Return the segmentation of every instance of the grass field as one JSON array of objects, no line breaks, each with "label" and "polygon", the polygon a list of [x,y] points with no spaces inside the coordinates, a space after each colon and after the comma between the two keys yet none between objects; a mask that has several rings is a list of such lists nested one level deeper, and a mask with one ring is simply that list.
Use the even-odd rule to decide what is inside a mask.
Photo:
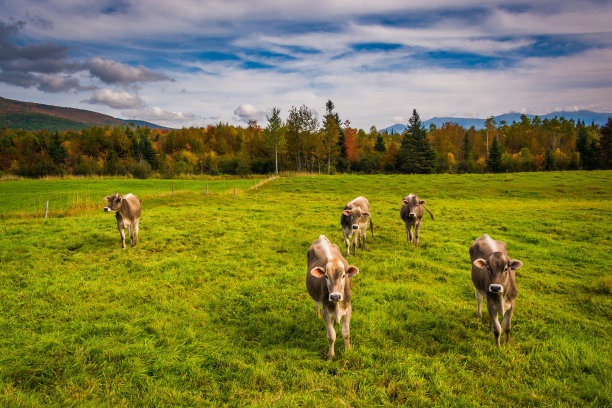
[{"label": "grass field", "polygon": [[[245,180],[236,196],[232,195],[235,181],[220,182],[215,194],[204,195],[203,182],[185,187],[175,180],[175,197],[168,195],[170,181],[94,180],[1,182],[0,269],[0,406],[304,406],[308,407],[481,406],[612,406],[612,252],[612,171],[505,174],[501,175],[327,176],[282,178],[248,191],[254,180]],[[323,323],[305,289],[306,249],[321,233],[343,247],[339,219],[343,205],[360,194],[369,198],[375,233],[366,250],[347,260],[362,271],[353,280],[352,350],[346,352],[339,335],[335,361],[326,361],[327,342]],[[478,320],[470,274],[469,245],[484,233],[507,242],[509,255],[525,263],[517,272],[518,294],[510,344],[496,348],[487,313]],[[113,215],[103,213],[101,197],[113,192],[144,194],[139,246],[122,250]],[[408,246],[399,213],[401,197],[411,192],[421,195],[437,219],[424,218],[419,249]],[[29,191],[38,201],[50,194],[66,194],[81,190],[91,204],[71,207],[69,199],[60,217],[40,219],[40,202],[30,206]]]}]

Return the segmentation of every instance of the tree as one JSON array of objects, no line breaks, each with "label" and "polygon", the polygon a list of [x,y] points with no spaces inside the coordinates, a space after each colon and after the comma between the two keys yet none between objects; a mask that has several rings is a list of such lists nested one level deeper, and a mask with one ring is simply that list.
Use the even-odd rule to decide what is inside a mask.
[{"label": "tree", "polygon": [[374,146],[374,150],[378,152],[384,153],[386,150],[383,137],[380,133],[376,137],[376,142]]},{"label": "tree", "polygon": [[489,170],[496,173],[501,172],[502,168],[502,159],[503,149],[501,145],[498,141],[496,137],[492,139],[491,147],[489,151],[489,156],[487,160],[487,166]]},{"label": "tree", "polygon": [[278,174],[278,150],[283,148],[285,144],[285,134],[286,128],[284,128],[280,116],[280,109],[276,107],[273,107],[271,115],[267,115],[268,125],[266,128],[265,139],[266,144],[274,148],[275,162],[275,173]]},{"label": "tree", "polygon": [[599,150],[602,167],[605,169],[612,169],[612,144],[610,140],[612,136],[612,118],[608,118],[606,125],[602,126],[600,130]]},{"label": "tree", "polygon": [[318,126],[318,121],[313,111],[303,104],[299,109],[294,107],[291,108],[286,122],[287,128],[287,140],[291,147],[290,154],[294,156],[296,163],[297,170],[300,172],[303,164],[307,166],[308,162],[308,156],[311,152],[305,150]]},{"label": "tree", "polygon": [[592,170],[598,168],[598,151],[595,139],[590,140],[588,132],[583,123],[578,122],[576,129],[577,129],[577,134],[576,149],[579,153],[582,166],[585,170]]},{"label": "tree", "polygon": [[416,109],[414,109],[407,128],[402,139],[399,153],[398,154],[398,163],[397,167],[400,172],[407,173],[418,173],[420,174],[431,173],[435,170],[437,158],[436,152],[432,149],[428,139],[426,131],[421,122]]},{"label": "tree", "polygon": [[486,138],[487,153],[487,157],[488,157],[489,147],[489,140],[493,138],[494,135],[496,135],[496,126],[497,122],[495,120],[493,116],[491,116],[485,120]]},{"label": "tree", "polygon": [[465,131],[462,147],[461,154],[462,152],[461,161],[459,167],[460,172],[473,172],[473,154],[472,149],[469,138],[469,133]]},{"label": "tree", "polygon": [[340,128],[336,116],[333,111],[334,105],[332,101],[328,100],[326,104],[326,112],[323,125],[324,129],[323,136],[323,145],[327,152],[328,175],[331,173],[331,161],[336,158],[338,150],[338,143],[340,136]]}]

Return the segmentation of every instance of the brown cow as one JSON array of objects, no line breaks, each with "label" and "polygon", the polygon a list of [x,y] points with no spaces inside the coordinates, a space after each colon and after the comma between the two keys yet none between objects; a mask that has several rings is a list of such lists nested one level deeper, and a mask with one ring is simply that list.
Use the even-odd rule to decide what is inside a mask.
[{"label": "brown cow", "polygon": [[139,242],[138,238],[139,226],[139,219],[141,212],[141,206],[137,197],[131,193],[120,197],[118,193],[115,193],[111,196],[106,196],[105,199],[109,204],[104,208],[104,212],[116,212],[117,226],[121,236],[122,248],[126,248],[124,230],[126,227],[129,231],[129,235],[132,248]]},{"label": "brown cow", "polygon": [[327,358],[334,359],[334,345],[336,338],[336,333],[333,326],[334,322],[343,324],[341,331],[345,344],[345,350],[350,349],[350,320],[352,311],[351,302],[351,278],[360,272],[355,266],[350,266],[342,255],[338,246],[331,242],[322,234],[309,248],[307,254],[308,267],[307,271],[306,282],[308,292],[315,304],[317,315],[321,317],[321,310],[326,327],[329,347]]},{"label": "brown cow", "polygon": [[359,238],[360,249],[365,250],[366,232],[368,220],[370,221],[370,228],[373,237],[373,225],[370,213],[368,200],[364,197],[360,196],[349,202],[344,208],[341,217],[341,223],[346,249],[347,258],[350,254],[349,248],[352,235],[353,255],[356,255],[356,243]]},{"label": "brown cow", "polygon": [[400,215],[405,224],[408,242],[412,242],[413,236],[412,230],[414,227],[414,245],[418,247],[419,233],[421,224],[425,209],[429,213],[432,220],[434,219],[433,214],[425,206],[426,202],[419,199],[420,198],[411,192],[409,195],[404,197],[402,201],[402,206],[400,211]]},{"label": "brown cow", "polygon": [[520,260],[512,259],[508,256],[505,242],[491,239],[486,233],[483,236],[475,240],[469,250],[472,263],[472,281],[474,285],[477,302],[477,316],[482,317],[481,306],[483,298],[487,298],[487,307],[491,320],[497,346],[500,346],[501,327],[498,318],[498,313],[503,315],[503,326],[506,344],[509,340],[512,316],[515,305],[515,299],[518,293],[515,278],[515,270],[523,265]]}]

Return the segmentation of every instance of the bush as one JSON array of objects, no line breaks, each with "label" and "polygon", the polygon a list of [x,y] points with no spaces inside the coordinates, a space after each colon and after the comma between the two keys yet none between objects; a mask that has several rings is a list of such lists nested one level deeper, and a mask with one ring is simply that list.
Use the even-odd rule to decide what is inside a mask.
[{"label": "bush", "polygon": [[141,163],[134,161],[129,164],[128,168],[133,177],[141,179],[145,179],[151,176],[152,170],[151,166],[148,162],[143,160]]},{"label": "bush", "polygon": [[273,160],[268,158],[258,158],[251,161],[250,169],[251,173],[258,174],[269,174],[275,172],[275,164]]}]

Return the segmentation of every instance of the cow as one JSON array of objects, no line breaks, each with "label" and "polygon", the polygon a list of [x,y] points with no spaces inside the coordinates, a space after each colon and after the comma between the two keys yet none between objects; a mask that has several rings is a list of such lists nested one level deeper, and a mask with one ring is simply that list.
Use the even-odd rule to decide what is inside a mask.
[{"label": "cow", "polygon": [[496,345],[500,346],[501,327],[498,318],[498,313],[503,316],[503,327],[505,334],[505,343],[509,342],[512,315],[515,307],[515,299],[518,294],[515,277],[515,271],[523,265],[520,260],[512,259],[508,256],[505,243],[501,241],[494,240],[486,234],[476,239],[469,249],[472,266],[471,275],[477,301],[477,317],[482,317],[481,308],[482,300],[486,297],[488,311],[491,319]]},{"label": "cow", "polygon": [[141,214],[141,205],[137,197],[131,193],[126,195],[121,196],[117,193],[115,193],[111,196],[106,196],[107,206],[103,208],[105,212],[115,212],[116,214],[117,225],[121,238],[122,248],[126,248],[124,230],[126,227],[129,231],[130,242],[132,247],[139,243],[138,235],[139,229],[139,218]]},{"label": "cow", "polygon": [[420,198],[411,192],[409,195],[404,197],[401,204],[402,206],[400,212],[401,219],[405,222],[405,226],[407,235],[407,241],[410,243],[413,239],[413,234],[412,230],[414,227],[414,245],[418,247],[419,233],[424,212],[425,209],[429,214],[433,221],[434,216],[429,209],[425,207],[426,202],[419,199]]},{"label": "cow", "polygon": [[366,232],[368,219],[370,223],[370,229],[372,233],[372,237],[374,236],[373,229],[373,225],[370,213],[368,200],[364,197],[360,196],[346,204],[342,212],[341,221],[342,230],[346,247],[346,256],[349,257],[350,253],[349,248],[352,235],[353,255],[356,255],[356,243],[359,238],[360,249],[365,250]]},{"label": "cow", "polygon": [[350,321],[352,312],[351,301],[351,289],[352,277],[359,273],[359,268],[350,265],[342,255],[338,246],[332,243],[322,234],[309,248],[307,252],[307,260],[308,266],[306,280],[306,284],[308,292],[315,304],[317,316],[321,318],[321,311],[326,326],[328,343],[329,347],[327,356],[330,360],[334,358],[334,345],[336,338],[336,333],[334,329],[334,321],[342,326],[341,331],[346,350],[350,349]]}]

